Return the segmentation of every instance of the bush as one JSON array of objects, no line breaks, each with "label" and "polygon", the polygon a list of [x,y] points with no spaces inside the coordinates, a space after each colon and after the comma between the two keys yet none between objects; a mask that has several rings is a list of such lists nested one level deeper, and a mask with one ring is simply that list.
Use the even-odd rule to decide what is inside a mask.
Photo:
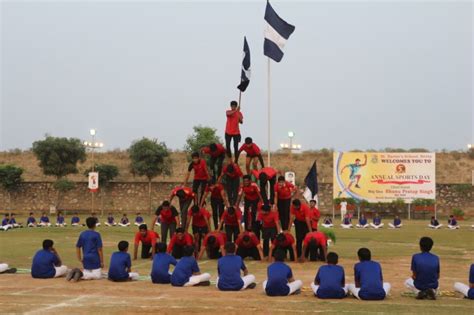
[{"label": "bush", "polygon": [[457,185],[453,185],[453,190],[458,193],[461,194],[466,194],[470,192],[472,188],[472,185],[468,184],[455,184]]},{"label": "bush", "polygon": [[454,208],[452,211],[453,215],[457,217],[463,217],[465,213],[464,212],[464,211],[458,208]]},{"label": "bush", "polygon": [[209,127],[198,125],[193,127],[194,133],[188,136],[186,140],[186,144],[184,148],[190,155],[193,152],[200,152],[201,148],[208,145],[212,143],[221,143],[220,138],[216,135],[217,129]]}]

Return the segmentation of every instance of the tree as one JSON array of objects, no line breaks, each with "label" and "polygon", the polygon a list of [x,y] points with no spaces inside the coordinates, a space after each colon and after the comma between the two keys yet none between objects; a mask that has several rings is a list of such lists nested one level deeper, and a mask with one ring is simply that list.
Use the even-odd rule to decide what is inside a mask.
[{"label": "tree", "polygon": [[88,177],[89,172],[95,171],[99,173],[99,183],[101,202],[102,216],[103,214],[103,208],[104,200],[106,196],[106,192],[108,188],[110,183],[113,179],[119,175],[119,170],[117,166],[109,164],[95,164],[94,168],[91,167],[84,172],[84,176]]},{"label": "tree", "polygon": [[152,212],[151,189],[151,182],[153,178],[159,175],[170,175],[172,170],[171,163],[170,152],[164,142],[159,142],[155,139],[141,138],[143,139],[134,141],[128,150],[131,162],[130,166],[130,170],[133,175],[144,176],[148,179],[149,205],[150,212]]},{"label": "tree", "polygon": [[12,165],[0,165],[0,184],[6,191],[8,196],[9,202],[9,212],[11,212],[12,206],[12,194],[19,190],[22,182],[23,169]]},{"label": "tree", "polygon": [[199,152],[202,147],[208,145],[212,143],[221,143],[220,138],[216,134],[217,129],[213,128],[199,125],[193,127],[194,133],[188,136],[186,140],[186,144],[184,149],[189,153],[197,151]]},{"label": "tree", "polygon": [[33,152],[38,160],[44,175],[56,177],[56,181],[53,185],[57,192],[56,200],[54,205],[58,208],[62,196],[68,191],[74,188],[74,183],[64,178],[66,175],[78,173],[77,163],[86,161],[86,152],[81,140],[74,138],[63,138],[48,136],[44,140],[40,140],[33,143]]}]

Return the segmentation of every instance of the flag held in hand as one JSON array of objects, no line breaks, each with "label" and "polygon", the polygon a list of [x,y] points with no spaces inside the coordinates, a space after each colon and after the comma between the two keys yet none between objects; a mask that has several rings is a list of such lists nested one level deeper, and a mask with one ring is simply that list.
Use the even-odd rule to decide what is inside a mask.
[{"label": "flag held in hand", "polygon": [[247,42],[246,37],[244,37],[243,56],[242,62],[241,77],[241,83],[239,84],[237,88],[242,92],[244,92],[247,88],[249,84],[251,72],[250,67],[251,62],[249,46]]}]

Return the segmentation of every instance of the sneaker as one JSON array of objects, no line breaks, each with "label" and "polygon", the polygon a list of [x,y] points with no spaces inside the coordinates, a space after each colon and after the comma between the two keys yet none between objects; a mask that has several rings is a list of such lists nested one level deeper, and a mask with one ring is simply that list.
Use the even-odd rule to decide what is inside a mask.
[{"label": "sneaker", "polygon": [[357,184],[356,183],[355,188],[359,188],[361,187]]},{"label": "sneaker", "polygon": [[7,274],[13,274],[17,272],[17,269],[15,268],[10,268],[6,270],[2,273]]},{"label": "sneaker", "polygon": [[75,269],[70,269],[72,270],[69,270],[66,276],[66,281],[70,281],[74,276],[75,272]]},{"label": "sneaker", "polygon": [[80,269],[76,268],[75,267],[74,275],[72,281],[75,282],[79,281],[82,277],[83,276],[83,272]]},{"label": "sneaker", "polygon": [[210,286],[211,282],[210,284],[210,281],[205,281],[201,282],[195,286]]},{"label": "sneaker", "polygon": [[419,290],[417,297],[416,295],[416,299],[421,300],[427,299],[428,298],[427,291],[428,290],[421,290],[420,292]]},{"label": "sneaker", "polygon": [[299,289],[297,290],[292,294],[296,295],[301,294],[301,289]]},{"label": "sneaker", "polygon": [[436,294],[435,290],[431,289],[427,289],[429,290],[426,290],[427,299],[430,300],[436,300]]},{"label": "sneaker", "polygon": [[256,283],[255,282],[250,284],[247,286],[247,289],[255,289],[256,287]]}]

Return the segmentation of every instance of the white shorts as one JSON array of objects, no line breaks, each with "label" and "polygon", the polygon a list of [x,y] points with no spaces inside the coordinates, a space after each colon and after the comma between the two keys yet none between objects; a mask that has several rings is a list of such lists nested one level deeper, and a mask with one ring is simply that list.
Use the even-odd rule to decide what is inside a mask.
[{"label": "white shorts", "polygon": [[65,276],[68,271],[68,270],[67,266],[63,265],[62,265],[58,267],[55,266],[55,276],[54,276],[55,278]]},{"label": "white shorts", "polygon": [[98,280],[102,278],[102,275],[101,268],[97,268],[99,269],[87,270],[89,269],[84,269],[83,271],[83,275],[82,279],[85,280]]}]

